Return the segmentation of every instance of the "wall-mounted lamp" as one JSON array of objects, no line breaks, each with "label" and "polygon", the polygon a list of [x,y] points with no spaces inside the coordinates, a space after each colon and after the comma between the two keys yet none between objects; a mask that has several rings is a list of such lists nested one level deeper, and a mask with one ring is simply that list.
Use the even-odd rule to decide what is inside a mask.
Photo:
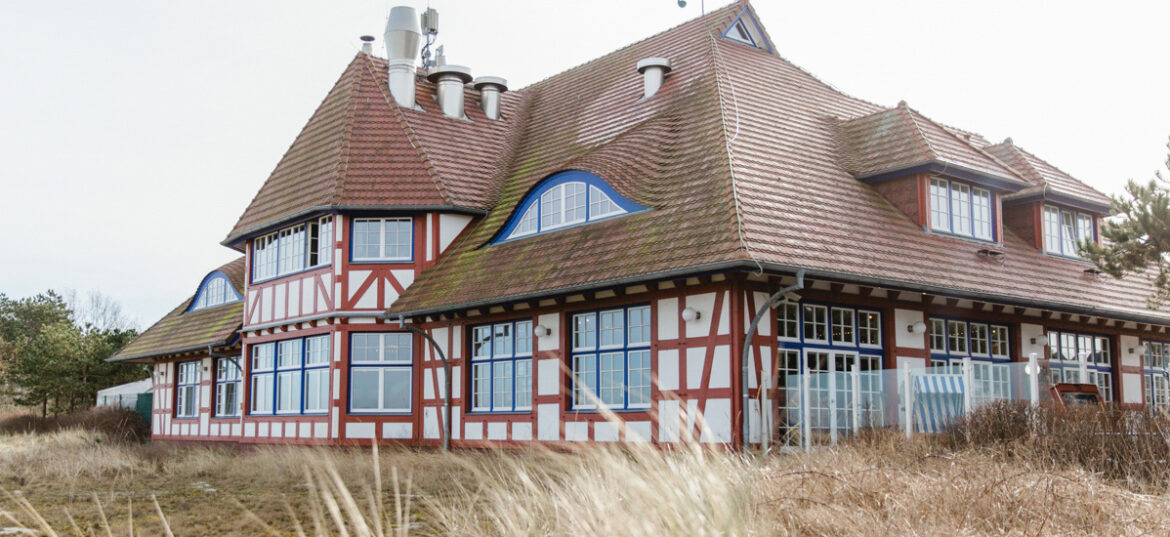
[{"label": "wall-mounted lamp", "polygon": [[1045,346],[1049,344],[1049,340],[1047,336],[1043,334],[1039,335],[1030,339],[1031,344],[1036,345]]},{"label": "wall-mounted lamp", "polygon": [[1131,347],[1127,350],[1129,354],[1135,354],[1135,353],[1139,356],[1144,356],[1146,352],[1146,349],[1144,345],[1140,345],[1136,347]]},{"label": "wall-mounted lamp", "polygon": [[692,307],[687,307],[681,311],[681,315],[682,319],[687,322],[691,322],[701,318],[701,313],[696,309]]},{"label": "wall-mounted lamp", "polygon": [[925,323],[921,321],[918,321],[906,326],[908,333],[921,334],[926,333],[927,327]]},{"label": "wall-mounted lamp", "polygon": [[549,328],[542,325],[537,325],[533,330],[533,334],[537,337],[543,337],[547,336],[550,332]]}]

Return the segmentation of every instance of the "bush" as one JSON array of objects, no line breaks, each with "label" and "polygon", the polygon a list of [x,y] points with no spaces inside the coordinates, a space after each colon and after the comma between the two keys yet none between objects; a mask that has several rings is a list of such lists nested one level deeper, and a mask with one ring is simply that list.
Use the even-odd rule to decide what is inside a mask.
[{"label": "bush", "polygon": [[952,449],[975,448],[990,448],[1009,457],[1027,458],[1054,466],[1076,465],[1110,479],[1123,481],[1139,489],[1150,487],[1158,488],[1170,485],[1170,442],[1167,437],[1167,423],[1143,411],[1100,406],[1080,405],[1069,408],[1049,403],[1034,406],[1018,401],[1001,401],[976,410],[947,430],[939,439],[945,447]]},{"label": "bush", "polygon": [[111,407],[96,407],[90,409],[44,418],[30,414],[14,415],[0,418],[0,434],[47,433],[70,429],[80,429],[102,433],[109,439],[124,442],[142,442],[150,439],[150,426],[135,410]]}]

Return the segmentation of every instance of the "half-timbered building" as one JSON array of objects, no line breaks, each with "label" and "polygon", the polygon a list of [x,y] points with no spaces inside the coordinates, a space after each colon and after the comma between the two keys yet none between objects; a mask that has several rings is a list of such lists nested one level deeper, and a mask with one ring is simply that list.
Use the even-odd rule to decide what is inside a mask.
[{"label": "half-timbered building", "polygon": [[[153,363],[156,400],[151,428],[156,439],[270,443],[438,445],[448,429],[452,446],[628,441],[670,444],[691,435],[703,442],[738,445],[780,435],[788,402],[776,392],[788,375],[973,363],[987,393],[1009,390],[1000,369],[1036,354],[1049,361],[1052,380],[1093,383],[1114,403],[1166,407],[1170,313],[1145,306],[1152,284],[1148,277],[1107,278],[1077,255],[1081,241],[1095,241],[1110,199],[1008,139],[998,143],[932,120],[906,103],[885,107],[842,93],[782,57],[749,3],[737,2],[522,89],[456,65],[417,66],[419,27],[412,9],[394,8],[387,30],[388,60],[367,51],[356,54],[222,243],[244,256],[210,273],[185,301],[115,357]],[[784,287],[796,291],[773,309],[764,305]],[[756,331],[748,328],[760,309],[764,315]]]}]

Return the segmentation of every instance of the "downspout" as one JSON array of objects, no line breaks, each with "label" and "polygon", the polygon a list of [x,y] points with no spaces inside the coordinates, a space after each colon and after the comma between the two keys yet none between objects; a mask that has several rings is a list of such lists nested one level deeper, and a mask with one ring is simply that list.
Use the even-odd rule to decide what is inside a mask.
[{"label": "downspout", "polygon": [[[799,269],[796,274],[796,283],[782,289],[771,296],[757,311],[747,331],[743,348],[741,360],[742,414],[743,445],[746,450],[750,444],[750,414],[748,410],[750,401],[749,392],[750,352],[753,348],[752,341],[765,314],[783,302],[787,301],[786,295],[790,293],[804,288],[805,269]],[[763,389],[763,378],[760,374],[758,389]],[[764,410],[761,405],[760,414],[763,423]],[[763,434],[761,436],[761,445],[765,442]]]},{"label": "downspout", "polygon": [[397,319],[400,327],[421,336],[427,340],[437,352],[442,363],[445,375],[443,390],[444,390],[444,403],[442,421],[442,451],[449,451],[450,447],[451,429],[450,411],[451,407],[451,368],[443,350],[430,334],[414,326],[407,325],[403,315],[399,314]]}]

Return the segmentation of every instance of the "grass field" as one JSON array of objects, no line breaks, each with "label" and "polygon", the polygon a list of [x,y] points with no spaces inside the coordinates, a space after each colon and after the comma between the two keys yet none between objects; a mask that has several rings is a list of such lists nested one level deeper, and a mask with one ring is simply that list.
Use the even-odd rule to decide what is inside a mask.
[{"label": "grass field", "polygon": [[22,526],[45,534],[74,535],[558,535],[831,535],[835,536],[966,535],[1170,535],[1170,493],[1159,479],[1134,481],[1093,472],[1015,448],[959,447],[935,440],[906,441],[896,434],[873,434],[847,446],[806,455],[749,456],[686,448],[670,452],[641,448],[589,449],[574,453],[541,451],[458,452],[450,454],[385,448],[376,456],[369,450],[281,448],[248,449],[168,446],[119,440],[103,432],[74,428],[52,432],[0,434],[0,485],[7,493],[0,503],[0,536]]}]

